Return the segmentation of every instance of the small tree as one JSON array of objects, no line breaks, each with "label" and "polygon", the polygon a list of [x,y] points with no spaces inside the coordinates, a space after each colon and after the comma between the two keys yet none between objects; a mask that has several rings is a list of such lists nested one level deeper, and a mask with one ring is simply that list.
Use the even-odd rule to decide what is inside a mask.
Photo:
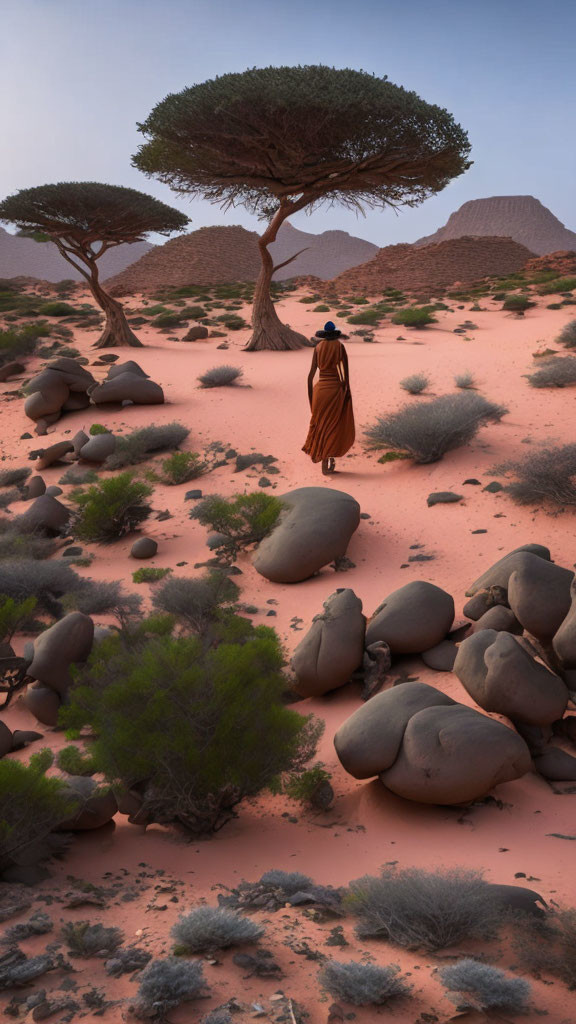
[{"label": "small tree", "polygon": [[52,241],[60,253],[86,280],[96,302],[106,315],[105,331],[93,347],[142,346],[129,326],[121,305],[104,290],[99,279],[98,260],[108,250],[118,245],[143,241],[151,231],[165,235],[184,228],[189,221],[187,216],[152,197],[133,189],[94,182],[63,182],[21,190],[0,203],[0,221],[15,224],[21,234],[39,241]]},{"label": "small tree", "polygon": [[258,241],[263,266],[255,288],[251,338],[247,350],[295,350],[310,342],[278,319],[270,293],[272,275],[300,253],[275,266],[268,250],[283,222],[299,210],[340,203],[349,208],[417,206],[468,169],[470,148],[466,134],[446,110],[422,101],[416,94],[366,72],[318,66],[252,68],[241,73],[230,73],[167,96],[138,127],[148,140],[133,158],[133,165],[149,176],[155,176],[181,194],[203,198],[227,208],[241,205],[269,224]]},{"label": "small tree", "polygon": [[132,474],[125,472],[113,478],[109,478],[91,486],[85,491],[72,492],[70,497],[78,506],[79,512],[74,528],[75,535],[81,540],[100,542],[112,542],[132,531],[150,515],[151,509],[146,500],[152,494],[152,488],[147,484],[133,478]]}]

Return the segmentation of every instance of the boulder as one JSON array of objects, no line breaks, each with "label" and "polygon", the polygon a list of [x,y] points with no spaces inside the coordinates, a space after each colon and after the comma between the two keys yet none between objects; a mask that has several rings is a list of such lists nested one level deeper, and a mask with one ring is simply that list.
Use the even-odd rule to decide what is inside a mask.
[{"label": "boulder", "polygon": [[152,537],[139,537],[132,545],[130,553],[132,557],[140,559],[146,559],[154,557],[156,555],[158,548],[157,542]]},{"label": "boulder", "polygon": [[463,614],[468,618],[474,621],[479,620],[487,611],[496,606],[508,606],[507,592],[503,587],[491,587],[477,592],[465,605],[463,609]]},{"label": "boulder", "polygon": [[323,605],[324,611],[314,616],[311,627],[294,651],[291,661],[291,666],[296,676],[295,690],[301,697],[313,697],[320,696],[347,683],[353,672],[362,664],[366,618],[362,613],[362,602],[351,589],[340,588],[328,597]]},{"label": "boulder", "polygon": [[252,563],[257,571],[271,582],[284,583],[296,583],[308,579],[323,567],[344,556],[351,538],[360,522],[360,506],[354,498],[345,492],[327,487],[302,487],[279,496],[286,506],[280,515],[278,523],[267,537],[261,542],[252,558]]},{"label": "boulder", "polygon": [[576,669],[576,578],[571,581],[570,595],[571,599],[570,607],[565,617],[559,627],[552,641],[554,651],[565,669]]},{"label": "boulder", "polygon": [[95,383],[95,379],[90,372],[72,357],[60,357],[49,362],[44,370],[53,372],[57,371],[62,380],[66,383],[71,392],[87,392],[88,388]]},{"label": "boulder", "polygon": [[27,501],[42,496],[46,491],[46,485],[43,479],[40,475],[35,475],[29,479],[26,491],[26,495]]},{"label": "boulder", "polygon": [[393,655],[420,653],[434,647],[446,638],[454,619],[454,600],[448,593],[435,585],[424,581],[413,581],[393,592],[376,610],[367,625],[366,644],[381,640],[388,644]]},{"label": "boulder", "polygon": [[31,743],[43,738],[43,734],[29,730],[15,730],[12,736],[12,750],[15,751],[26,747]]},{"label": "boulder", "polygon": [[117,799],[111,791],[99,792],[97,783],[92,778],[81,776],[70,776],[65,778],[66,788],[72,797],[80,797],[81,805],[78,811],[70,818],[59,825],[58,831],[81,831],[99,828],[109,823],[114,817],[118,810]]},{"label": "boulder", "polygon": [[69,668],[71,664],[86,661],[92,648],[94,633],[94,622],[89,616],[77,611],[66,615],[42,633],[34,642],[34,657],[27,671],[29,676],[54,689],[63,698],[70,683]]},{"label": "boulder", "polygon": [[58,719],[58,715],[61,704],[61,700],[57,692],[50,688],[37,683],[34,683],[28,686],[23,699],[26,706],[35,718],[43,724],[53,727],[57,725]]},{"label": "boulder", "polygon": [[57,497],[63,493],[63,489],[59,486],[54,484],[47,487],[45,493],[49,496],[53,497]]},{"label": "boulder", "polygon": [[6,724],[0,719],[0,759],[13,750],[13,736],[12,732]]},{"label": "boulder", "polygon": [[[42,392],[38,391],[31,394],[26,398],[24,405],[25,414],[31,419],[35,421],[39,424],[43,421],[48,425],[57,420],[60,416],[62,402],[57,401],[55,397],[51,397],[45,398]],[[69,392],[66,387],[66,394]]]},{"label": "boulder", "polygon": [[133,360],[129,360],[123,363],[118,363],[115,365],[110,367],[106,379],[111,380],[124,373],[129,373],[134,374],[146,379],[149,379],[149,375]]},{"label": "boulder", "polygon": [[546,560],[550,561],[551,555],[549,549],[539,544],[528,544],[515,549],[496,562],[475,581],[466,592],[466,597],[473,597],[479,590],[484,590],[493,586],[497,586],[507,589],[509,578],[512,572],[522,564],[522,557],[523,553],[529,553]]},{"label": "boulder", "polygon": [[335,733],[334,744],[338,757],[345,770],[355,778],[360,779],[372,778],[393,765],[398,755],[406,727],[412,716],[425,708],[438,706],[447,707],[456,704],[454,700],[435,688],[422,683],[406,683],[378,694],[356,710]]},{"label": "boulder", "polygon": [[[135,404],[147,405],[152,404],[162,404],[164,400],[164,395],[161,387],[153,381],[133,372],[123,372],[94,387],[90,392],[91,401],[98,405],[109,403],[121,403],[128,400]],[[118,366],[111,369],[119,369]]]},{"label": "boulder", "polygon": [[20,518],[26,529],[37,530],[52,535],[58,534],[67,526],[70,516],[69,510],[56,498],[44,493],[34,500],[32,504]]},{"label": "boulder", "polygon": [[475,633],[487,629],[498,631],[504,631],[520,635],[523,631],[523,626],[519,623],[511,609],[501,605],[494,605],[485,612],[477,621],[473,622],[472,633]]},{"label": "boulder", "polygon": [[90,404],[90,396],[85,392],[71,392],[62,406],[62,412],[68,412],[79,411],[87,408]]},{"label": "boulder", "polygon": [[525,554],[522,558],[521,563],[510,575],[508,586],[508,601],[511,609],[526,631],[544,643],[550,643],[569,611],[571,602],[570,589],[574,576],[573,572],[534,555]]},{"label": "boulder", "polygon": [[73,449],[76,456],[78,456],[82,447],[89,441],[90,437],[85,431],[81,429],[76,433],[72,439]]},{"label": "boulder", "polygon": [[453,641],[447,639],[442,641],[427,651],[422,652],[421,656],[423,661],[426,666],[436,671],[452,672],[458,651],[458,648]]},{"label": "boulder", "polygon": [[385,786],[397,795],[417,802],[447,805],[468,803],[486,795],[497,785],[519,778],[531,770],[532,764],[527,744],[515,731],[473,709],[454,703],[450,706],[431,706],[416,712],[407,723],[399,753],[392,766],[379,775]]},{"label": "boulder", "polygon": [[104,462],[114,451],[116,447],[116,437],[111,433],[102,433],[90,437],[80,450],[79,455],[81,459],[98,463]]},{"label": "boulder", "polygon": [[546,780],[562,782],[567,781],[576,781],[576,758],[560,748],[555,746],[550,745],[544,749],[542,753],[534,757],[534,767]]},{"label": "boulder", "polygon": [[562,679],[533,658],[528,650],[510,633],[483,630],[464,640],[460,646],[454,669],[456,674],[468,692],[480,707],[487,711],[504,715],[511,719],[538,726],[545,726],[562,717],[568,701],[568,691]]},{"label": "boulder", "polygon": [[6,382],[12,377],[20,374],[25,371],[25,365],[17,361],[11,361],[0,367],[0,382]]},{"label": "boulder", "polygon": [[46,469],[54,463],[61,461],[63,457],[73,451],[74,447],[72,441],[61,441],[55,443],[42,451],[39,462],[39,469]]},{"label": "boulder", "polygon": [[[504,906],[540,917],[545,917],[546,913],[545,909],[547,905],[542,896],[535,891],[525,887],[493,883],[489,883],[491,892],[495,897],[500,905]],[[542,907],[537,906],[538,903],[542,904]]]},{"label": "boulder", "polygon": [[208,328],[199,324],[198,326],[194,326],[183,336],[182,340],[186,342],[190,342],[207,338],[209,335]]}]

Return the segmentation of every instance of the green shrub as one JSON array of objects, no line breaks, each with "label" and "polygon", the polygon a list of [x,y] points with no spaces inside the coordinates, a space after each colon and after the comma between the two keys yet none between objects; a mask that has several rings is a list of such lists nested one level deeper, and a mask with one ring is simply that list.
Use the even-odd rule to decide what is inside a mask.
[{"label": "green shrub", "polygon": [[91,486],[87,490],[71,492],[70,498],[78,507],[79,512],[73,527],[75,535],[82,540],[98,542],[112,542],[132,531],[150,515],[151,509],[146,500],[152,493],[152,488],[143,482],[135,479],[131,473],[123,473],[116,477],[107,479]]},{"label": "green shrub", "polygon": [[509,295],[504,301],[503,306],[503,310],[517,312],[523,312],[529,308],[533,307],[536,304],[525,295],[519,295]]},{"label": "green shrub", "polygon": [[576,348],[576,319],[565,324],[556,339],[557,343],[562,345],[566,348]]},{"label": "green shrub", "polygon": [[60,750],[57,756],[57,764],[59,769],[71,775],[78,776],[91,776],[97,771],[92,757],[84,752],[78,747],[74,745],[70,745]]},{"label": "green shrub", "polygon": [[158,581],[162,579],[169,574],[172,570],[169,568],[142,567],[132,573],[132,578],[133,582],[138,584],[143,583],[150,583]]},{"label": "green shrub", "polygon": [[39,315],[59,317],[66,316],[77,315],[79,311],[74,307],[63,301],[52,301],[41,304],[38,308]]},{"label": "green shrub", "polygon": [[329,312],[330,311],[330,307],[331,306],[319,304],[321,305],[316,306],[313,311],[315,313],[325,312]]},{"label": "green shrub", "polygon": [[10,329],[4,330],[0,329],[0,366],[30,354],[34,351],[38,339],[44,332],[39,330],[36,325],[27,325],[18,329]]},{"label": "green shrub", "polygon": [[309,807],[317,808],[321,805],[330,804],[333,798],[332,790],[330,785],[331,775],[322,764],[317,764],[301,773],[290,776],[284,785],[284,791],[288,797]]},{"label": "green shrub", "polygon": [[110,432],[108,428],[103,425],[98,423],[95,423],[90,426],[89,431],[89,435],[94,436],[104,434]]},{"label": "green shrub", "polygon": [[153,593],[152,601],[153,607],[162,613],[178,620],[199,635],[205,636],[214,624],[223,620],[230,611],[230,606],[237,602],[240,592],[238,586],[226,573],[216,569],[212,569],[203,576],[194,578],[172,577]]},{"label": "green shrub", "polygon": [[274,527],[284,506],[281,499],[259,492],[240,494],[227,498],[214,494],[200,500],[190,514],[190,518],[195,519],[212,530],[225,535],[228,539],[227,547],[230,553],[235,554],[240,550],[251,544],[260,542]]},{"label": "green shrub", "polygon": [[206,473],[209,469],[209,464],[200,457],[199,453],[191,452],[175,452],[161,463],[162,472],[161,481],[167,484],[176,485],[188,482]]},{"label": "green shrub", "polygon": [[50,855],[50,849],[41,842],[61,823],[73,815],[79,805],[79,798],[72,798],[61,780],[47,776],[46,772],[53,762],[52,751],[45,749],[32,756],[28,764],[9,758],[0,759],[0,871],[19,863],[33,863]]},{"label": "green shrub", "polygon": [[104,956],[108,957],[122,944],[124,937],[123,933],[119,927],[105,927],[100,923],[93,925],[88,921],[69,921],[62,926],[62,935],[65,940],[72,955],[87,958]]},{"label": "green shrub", "polygon": [[301,304],[310,304],[314,302],[317,302],[321,300],[321,297],[318,293],[313,295],[305,296],[298,300]]},{"label": "green shrub", "polygon": [[559,277],[538,288],[538,294],[545,295],[555,293],[571,292],[572,290],[576,289],[576,277],[572,276],[570,277]]},{"label": "green shrub", "polygon": [[[469,442],[481,427],[490,422],[498,422],[508,411],[503,407],[490,402],[476,392],[466,391],[460,394],[444,395],[427,402],[406,405],[396,413],[381,417],[365,432],[367,447],[371,449],[387,449],[393,457],[409,457],[418,463],[423,464],[435,462],[448,452]],[[389,460],[385,455],[382,461]]]},{"label": "green shrub", "polygon": [[151,322],[154,327],[162,328],[177,327],[188,320],[189,316],[183,311],[170,311],[156,316]]},{"label": "green shrub", "polygon": [[227,365],[223,365],[206,371],[197,378],[200,382],[202,388],[211,388],[235,385],[243,375],[243,369]]},{"label": "green shrub", "polygon": [[419,328],[428,326],[429,324],[437,322],[435,317],[431,313],[431,307],[408,307],[393,314],[392,319],[392,323],[401,325],[407,327]]},{"label": "green shrub", "polygon": [[427,389],[430,383],[430,379],[424,372],[419,374],[414,374],[402,379],[400,382],[400,387],[413,395],[420,394]]},{"label": "green shrub", "polygon": [[234,816],[236,806],[246,797],[255,795],[286,771],[298,770],[312,757],[321,732],[321,723],[301,716],[282,704],[286,683],[283,673],[284,655],[274,630],[232,617],[222,628],[217,641],[207,647],[200,636],[144,636],[144,626],[127,634],[109,636],[95,644],[86,665],[71,668],[74,680],[67,704],[61,708],[60,721],[65,728],[76,732],[89,725],[95,737],[90,751],[108,783],[131,789],[142,803],[137,818],[140,823],[177,824],[195,836],[216,831]]},{"label": "green shrub", "polygon": [[[380,309],[367,309],[355,314],[347,317],[347,321],[349,324],[368,325],[376,326],[381,320],[383,315]],[[345,311],[342,311],[342,315],[345,316]]]},{"label": "green shrub", "polygon": [[216,317],[216,322],[224,323],[228,330],[238,330],[246,328],[249,326],[241,316],[229,313]]},{"label": "green shrub", "polygon": [[20,631],[31,618],[37,604],[37,599],[33,596],[26,598],[21,601],[16,600],[4,594],[0,593],[0,643],[10,643],[14,634]]},{"label": "green shrub", "polygon": [[158,425],[153,424],[137,430],[124,437],[118,437],[115,450],[107,459],[105,465],[107,469],[114,469],[123,468],[129,465],[134,465],[146,460],[151,454],[160,451],[178,448],[190,432],[188,428],[176,422],[168,424]]}]

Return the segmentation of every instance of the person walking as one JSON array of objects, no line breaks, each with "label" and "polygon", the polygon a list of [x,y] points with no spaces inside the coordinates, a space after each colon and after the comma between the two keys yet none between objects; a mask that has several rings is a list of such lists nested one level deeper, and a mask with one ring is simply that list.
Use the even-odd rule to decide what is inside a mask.
[{"label": "person walking", "polygon": [[[326,475],[335,472],[335,459],[347,453],[355,441],[355,426],[349,377],[348,357],[345,347],[340,339],[345,336],[329,320],[321,331],[317,331],[315,336],[320,339],[314,350],[308,381],[308,394],[311,411],[311,418],[307,437],[302,449],[315,463],[322,462],[322,473]],[[318,381],[314,384],[316,370],[320,371]]]}]

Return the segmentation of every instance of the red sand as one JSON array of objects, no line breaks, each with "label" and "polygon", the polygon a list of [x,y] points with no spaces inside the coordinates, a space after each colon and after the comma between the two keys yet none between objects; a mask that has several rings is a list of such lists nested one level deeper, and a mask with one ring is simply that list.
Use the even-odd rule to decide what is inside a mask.
[{"label": "red sand", "polygon": [[[570,568],[576,552],[572,513],[556,516],[513,505],[508,498],[462,482],[475,477],[485,486],[492,478],[490,467],[539,443],[572,441],[576,390],[531,390],[522,376],[531,370],[533,352],[549,346],[573,311],[545,309],[546,298],[523,318],[503,314],[491,300],[480,300],[486,312],[440,312],[436,326],[416,331],[389,325],[375,332],[376,345],[352,336],[347,344],[358,440],[349,456],[337,462],[338,473],[326,479],[300,450],[308,428],[307,376],[312,350],[290,353],[242,352],[249,332],[230,332],[230,351],[215,351],[216,340],[181,345],[146,327],[137,332],[147,346],[140,350],[119,350],[120,360],[133,357],[165,389],[165,406],[111,411],[103,407],[65,416],[46,439],[18,440],[30,427],[20,399],[4,400],[0,416],[5,465],[26,465],[28,451],[61,439],[96,421],[130,430],[147,423],[184,422],[192,431],[184,447],[194,451],[215,440],[245,453],[254,450],[278,456],[277,492],[308,484],[350,491],[373,519],[363,520],[347,551],[356,567],[341,575],[328,568],[312,580],[293,586],[268,583],[241,557],[241,600],[260,607],[253,621],[275,626],[290,653],[304,634],[289,627],[296,616],[303,631],[337,586],[350,586],[363,601],[366,615],[392,590],[415,578],[429,580],[453,593],[459,618],[467,585],[508,549],[533,541],[550,546],[554,560]],[[179,912],[203,900],[215,904],[214,884],[256,879],[270,867],[304,871],[320,883],[343,884],[390,861],[406,866],[460,865],[482,869],[491,882],[529,884],[549,901],[567,905],[573,900],[573,846],[548,834],[573,832],[574,796],[557,793],[536,774],[498,788],[494,800],[466,811],[417,805],[387,794],[378,783],[356,783],[340,769],[331,743],[335,729],[361,702],[352,684],[326,699],[301,702],[296,708],[320,715],[327,723],[319,757],[332,772],[336,799],[332,813],[313,816],[285,798],[264,797],[241,806],[239,818],[208,842],[188,844],[159,827],[143,833],[119,815],[115,831],[80,836],[39,893],[70,889],[69,875],[101,884],[104,873],[127,870],[132,885],[138,872],[163,870],[177,880],[178,904],[151,889],[138,898],[105,911],[89,906],[65,912],[66,918],[100,920],[122,925],[129,939],[140,934],[155,952],[170,950],[168,930]],[[232,996],[248,1003],[265,1001],[277,990],[285,991],[309,1013],[310,1024],[324,1024],[331,1001],[315,982],[318,964],[292,953],[285,943],[304,938],[335,959],[359,958],[367,950],[374,963],[398,963],[411,974],[414,999],[401,1008],[382,1012],[402,1024],[449,1020],[454,1012],[433,972],[443,960],[399,951],[382,943],[356,941],[351,920],[343,921],[350,948],[324,947],[330,924],[319,927],[298,911],[258,915],[268,929],[262,945],[273,950],[287,972],[282,982],[243,978],[230,953],[223,954],[223,966],[205,966],[213,998],[171,1014],[173,1022],[194,1020]],[[510,409],[503,422],[481,431],[473,443],[430,466],[381,465],[361,448],[362,431],[378,415],[411,401],[398,385],[406,374],[423,371],[430,375],[434,395],[452,391],[455,373],[472,371],[482,393]],[[144,532],[159,540],[159,554],[146,564],[194,574],[193,564],[209,557],[204,528],[189,519],[184,494],[190,487],[227,494],[257,489],[258,469],[237,474],[223,468],[185,486],[155,488],[154,510],[170,508],[174,517],[166,522],[149,521]],[[107,547],[89,546],[98,556],[92,568],[78,571],[104,579],[124,578],[127,588],[139,563],[127,559],[133,537]],[[552,1024],[572,1024],[574,999],[561,984],[533,981],[533,1001]],[[242,366],[248,388],[197,390],[197,375],[222,363]],[[80,961],[79,989],[91,982],[109,989],[111,999],[135,993],[135,984],[125,979],[110,984],[99,961]],[[295,295],[279,304],[281,316],[295,328],[311,336],[319,320]],[[413,662],[414,675],[471,704],[455,676],[432,672]],[[461,504],[426,507],[428,493],[451,489],[466,496]],[[35,727],[32,718],[17,701],[5,716],[11,727]],[[73,344],[88,355],[96,333],[77,331]],[[378,1010],[346,1007],[363,1024],[373,1020]],[[451,333],[467,317],[479,326],[466,337]],[[62,746],[63,737],[42,726],[46,745]],[[64,469],[56,465],[42,474],[48,484],[57,483]],[[414,544],[435,560],[408,563]],[[44,948],[49,936],[23,943],[23,949]],[[120,1006],[107,1010],[104,1020],[123,1020]],[[58,975],[46,975],[43,988],[59,988]],[[496,965],[514,963],[507,954]],[[278,617],[265,617],[272,606]],[[98,378],[106,369],[92,368]]]}]

